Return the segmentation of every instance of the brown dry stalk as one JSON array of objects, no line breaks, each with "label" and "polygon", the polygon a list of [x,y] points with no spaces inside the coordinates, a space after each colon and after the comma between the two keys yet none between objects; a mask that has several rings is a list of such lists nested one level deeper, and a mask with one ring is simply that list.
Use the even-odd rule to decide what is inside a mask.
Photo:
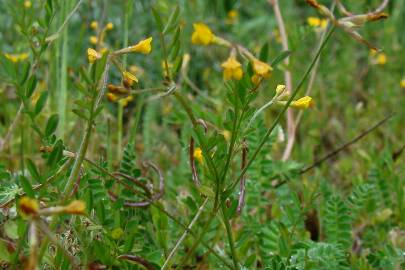
[{"label": "brown dry stalk", "polygon": [[[287,144],[282,156],[282,161],[288,160],[291,154],[293,146],[295,141],[295,137],[296,129],[293,111],[289,108],[287,111]],[[273,8],[277,23],[280,34],[283,51],[287,51],[289,50],[287,33],[285,27],[282,15],[279,7],[278,0],[268,0],[268,2]],[[292,89],[292,77],[291,73],[288,68],[284,72],[284,76],[286,88],[286,93],[290,94]],[[287,67],[289,65],[289,57],[284,58],[284,63]]]}]

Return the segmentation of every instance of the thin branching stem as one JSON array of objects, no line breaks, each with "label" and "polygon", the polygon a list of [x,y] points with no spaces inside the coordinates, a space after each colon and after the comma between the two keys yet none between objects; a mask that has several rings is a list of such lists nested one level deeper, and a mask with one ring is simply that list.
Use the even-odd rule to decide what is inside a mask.
[{"label": "thin branching stem", "polygon": [[166,269],[168,267],[171,260],[175,254],[177,250],[186,237],[193,226],[195,224],[202,213],[205,207],[208,202],[208,198],[207,197],[201,205],[196,214],[185,231],[184,231],[182,235],[177,241],[175,245],[166,259],[161,269],[162,270]]},{"label": "thin branching stem", "polygon": [[311,62],[299,83],[281,111],[279,113],[273,123],[264,136],[261,141],[259,145],[254,152],[248,162],[246,166],[242,171],[235,182],[231,184],[228,190],[231,191],[235,189],[236,185],[240,182],[244,175],[255,160],[257,156],[267,141],[272,132],[279,122],[282,116],[288,108],[290,104],[298,93],[310,73],[327,42],[331,36],[334,31],[335,27],[332,27],[324,41],[319,48],[315,56]]}]

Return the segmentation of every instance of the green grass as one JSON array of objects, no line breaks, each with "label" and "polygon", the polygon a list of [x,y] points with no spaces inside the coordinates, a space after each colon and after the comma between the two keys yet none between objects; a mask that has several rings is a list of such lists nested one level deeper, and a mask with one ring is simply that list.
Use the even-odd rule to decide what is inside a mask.
[{"label": "green grass", "polygon": [[[336,21],[325,28],[307,25],[307,17],[326,18],[304,1],[278,1],[287,36],[288,52],[284,52],[280,39],[279,22],[271,1],[200,0],[112,1],[30,1],[19,0],[12,3],[0,1],[0,202],[0,263],[6,269],[96,269],[98,265],[110,269],[369,269],[402,269],[405,265],[404,164],[404,137],[403,133],[405,77],[404,40],[405,6],[402,0],[390,0],[384,10],[389,18],[366,23],[356,30],[367,42],[382,50],[373,54],[365,43],[354,40],[338,19],[345,16],[342,7],[330,0],[319,3],[332,8]],[[205,23],[216,37],[206,46],[192,43],[193,23]],[[369,13],[385,1],[363,0],[359,1],[340,1],[353,14]],[[242,79],[224,81],[222,62],[235,55],[243,71]],[[271,76],[262,79],[259,84],[252,83],[256,58],[272,67]],[[289,135],[287,113],[289,109],[297,120],[292,153],[284,160]],[[149,38],[153,38],[151,51],[117,53],[122,49]],[[286,84],[286,70],[292,75],[290,94],[278,96],[275,91],[278,84]],[[306,95],[311,96],[315,106],[302,110],[294,109],[295,101]],[[132,85],[122,77],[125,70],[133,73],[139,80]],[[93,64],[88,61],[87,48],[94,48],[99,54]],[[90,36],[98,36],[98,44],[90,44]],[[201,148],[202,158],[191,149]],[[98,23],[97,30],[90,27],[94,20]]]}]

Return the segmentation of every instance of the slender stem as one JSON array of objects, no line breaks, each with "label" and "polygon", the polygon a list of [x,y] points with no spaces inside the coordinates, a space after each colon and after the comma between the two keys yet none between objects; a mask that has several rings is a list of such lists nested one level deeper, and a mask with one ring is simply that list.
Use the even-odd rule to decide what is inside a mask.
[{"label": "slender stem", "polygon": [[234,268],[237,270],[239,269],[236,253],[232,232],[228,218],[226,216],[226,209],[224,201],[221,201],[222,214],[226,229],[228,239],[231,251]]},{"label": "slender stem", "polygon": [[[316,62],[312,71],[311,70],[311,75],[306,89],[305,96],[306,96],[310,95],[317,73],[318,68],[320,61],[321,58],[319,57]],[[319,38],[318,48],[320,47],[327,33],[327,29],[330,23],[330,19],[327,19],[327,24],[325,28],[322,32],[320,39]],[[296,130],[298,126],[301,120],[301,119],[304,112],[303,110],[299,112],[295,122],[295,128]],[[336,2],[334,1],[331,5],[330,9],[333,14],[335,8]]]},{"label": "slender stem", "polygon": [[187,261],[190,257],[191,255],[201,242],[202,242],[203,238],[204,237],[216,215],[217,211],[213,211],[216,209],[214,209],[210,216],[208,221],[205,224],[201,233],[195,241],[193,245],[188,251],[186,255],[180,263],[175,269],[177,268],[179,269],[183,269],[182,267]]},{"label": "slender stem", "polygon": [[65,20],[59,28],[55,33],[49,36],[45,39],[45,41],[50,43],[51,42],[58,38],[60,34],[70,19],[78,9],[82,3],[83,1],[84,0],[79,0],[76,5],[68,15]]},{"label": "slender stem", "polygon": [[244,175],[252,164],[263,147],[267,141],[272,132],[279,122],[282,116],[298,93],[305,81],[314,66],[315,63],[319,56],[335,29],[334,25],[329,32],[325,39],[319,48],[315,56],[311,62],[296,88],[288,100],[283,108],[279,113],[273,123],[264,136],[259,145],[254,152],[252,156],[249,160],[246,166],[242,171],[236,181],[230,186],[228,190],[230,191],[234,190]]},{"label": "slender stem", "polygon": [[14,119],[12,123],[9,127],[5,136],[4,139],[0,141],[0,152],[2,152],[5,148],[7,145],[8,141],[9,141],[14,130],[17,125],[17,124],[21,117],[24,106],[23,102],[21,102],[20,106]]},{"label": "slender stem", "polygon": [[[214,176],[216,182],[219,182],[219,175],[216,167],[213,161],[211,156],[208,152],[208,148],[200,134],[200,133],[196,132],[198,139],[198,140],[201,145],[201,149],[202,147],[204,157],[207,161],[208,168],[210,169]],[[190,106],[187,102],[182,95],[177,92],[173,92],[174,97],[176,98],[186,112],[192,123],[194,128],[198,126],[197,118],[195,117],[191,107]]]},{"label": "slender stem", "polygon": [[[163,213],[172,220],[178,225],[187,231],[195,238],[197,238],[197,234],[184,224],[182,223],[175,217],[163,208],[158,202],[151,200],[151,205],[156,208]],[[100,166],[95,162],[86,158],[85,161],[87,162],[103,173],[107,174],[107,175],[116,180],[119,181],[119,179],[113,174],[104,168]],[[232,268],[232,266],[214,250],[207,244],[203,241],[202,240],[202,245],[210,251],[216,257],[224,263],[228,268]],[[139,195],[143,196],[147,199],[149,200],[149,198],[143,193],[139,193]],[[74,156],[75,154],[70,152],[69,156],[72,155]]]},{"label": "slender stem", "polygon": [[166,260],[161,268],[161,270],[167,269],[165,268],[168,267],[170,261],[181,244],[184,240],[194,224],[195,224],[199,217],[203,211],[208,201],[208,198],[206,198],[198,210],[198,211],[192,220],[189,225],[180,238],[179,238],[174,247],[171,251]]},{"label": "slender stem", "polygon": [[[63,31],[63,38],[61,52],[61,65],[59,77],[61,82],[60,85],[60,90],[58,100],[59,126],[59,135],[63,138],[65,133],[66,121],[66,113],[67,91],[67,73],[68,51],[68,37],[69,39],[68,31],[68,27],[65,27]],[[66,1],[63,1],[63,11],[64,15],[67,15],[67,12],[70,5],[70,0]]]},{"label": "slender stem", "polygon": [[121,160],[120,159],[122,147],[122,143],[123,125],[123,113],[124,107],[122,103],[120,102],[118,102],[118,107],[117,122],[118,120],[117,127],[117,157],[117,161]]}]

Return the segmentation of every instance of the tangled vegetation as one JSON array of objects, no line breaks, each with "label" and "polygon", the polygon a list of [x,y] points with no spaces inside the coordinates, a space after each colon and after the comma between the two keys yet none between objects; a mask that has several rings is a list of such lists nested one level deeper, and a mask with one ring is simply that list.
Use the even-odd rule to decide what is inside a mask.
[{"label": "tangled vegetation", "polygon": [[405,91],[404,46],[405,2],[401,0],[298,0],[294,1],[262,0],[121,0],[117,1],[97,0],[5,0],[0,2],[0,262],[3,269],[244,269],[305,270],[320,269],[391,270],[405,269],[404,135],[403,130]]}]

